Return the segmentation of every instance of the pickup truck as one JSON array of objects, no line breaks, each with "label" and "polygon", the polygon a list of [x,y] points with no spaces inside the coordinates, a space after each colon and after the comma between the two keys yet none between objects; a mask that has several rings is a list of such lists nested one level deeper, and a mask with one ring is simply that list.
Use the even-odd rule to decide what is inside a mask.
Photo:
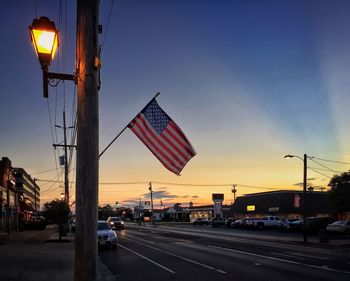
[{"label": "pickup truck", "polygon": [[250,219],[248,224],[247,225],[248,227],[252,227],[260,229],[269,228],[277,228],[278,225],[281,220],[281,218],[277,216],[265,216],[265,217],[254,219]]}]

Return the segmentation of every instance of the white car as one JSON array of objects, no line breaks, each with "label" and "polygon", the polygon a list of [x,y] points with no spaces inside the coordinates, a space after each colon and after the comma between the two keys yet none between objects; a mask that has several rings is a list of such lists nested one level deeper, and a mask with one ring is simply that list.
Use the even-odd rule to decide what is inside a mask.
[{"label": "white car", "polygon": [[107,220],[108,224],[110,225],[112,229],[124,229],[124,223],[121,219],[120,217],[109,217]]},{"label": "white car", "polygon": [[332,223],[327,225],[327,231],[331,232],[335,232],[347,234],[350,234],[350,221],[336,221]]},{"label": "white car", "polygon": [[98,246],[108,246],[114,249],[118,248],[117,247],[117,235],[111,228],[109,224],[105,221],[98,221],[97,235],[98,239]]}]

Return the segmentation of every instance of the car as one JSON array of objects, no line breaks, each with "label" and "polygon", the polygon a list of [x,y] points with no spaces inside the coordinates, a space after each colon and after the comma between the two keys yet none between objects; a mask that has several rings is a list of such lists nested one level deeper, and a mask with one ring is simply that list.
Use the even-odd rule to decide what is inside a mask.
[{"label": "car", "polygon": [[277,228],[278,225],[281,220],[280,217],[276,216],[266,216],[264,217],[251,219],[247,220],[247,226],[251,228],[263,229],[266,228]]},{"label": "car", "polygon": [[332,223],[327,225],[326,230],[329,232],[337,233],[350,234],[350,221],[348,220],[339,220],[341,221],[336,221]]},{"label": "car", "polygon": [[243,219],[237,219],[231,222],[231,228],[240,228],[242,225]]},{"label": "car", "polygon": [[195,218],[192,223],[194,226],[197,225],[209,225],[209,222],[207,218]]},{"label": "car", "polygon": [[220,218],[214,217],[216,218],[211,218],[209,222],[212,226],[212,227],[216,227],[225,225],[225,219],[221,218]]},{"label": "car", "polygon": [[229,218],[225,220],[225,225],[228,229],[229,227],[230,229],[232,222],[233,222],[238,219],[236,218]]},{"label": "car", "polygon": [[24,223],[24,227],[27,229],[37,229],[42,230],[46,228],[47,223],[46,218],[40,215],[33,214],[30,218],[29,220]]},{"label": "car", "polygon": [[284,231],[288,231],[290,227],[290,225],[291,223],[296,221],[300,219],[296,218],[285,218],[287,219],[283,219],[278,222],[277,227],[279,230]]},{"label": "car", "polygon": [[107,221],[98,221],[97,224],[97,233],[98,247],[101,247],[106,246],[115,249],[117,248],[117,234],[111,228]]},{"label": "car", "polygon": [[107,220],[108,224],[110,225],[112,229],[124,229],[125,227],[124,228],[124,223],[120,217],[109,217]]},{"label": "car", "polygon": [[305,219],[305,221],[307,232],[313,233],[317,233],[321,230],[325,230],[328,224],[332,223],[337,220],[336,219],[331,217],[309,217]]},{"label": "car", "polygon": [[303,228],[303,220],[301,219],[297,219],[299,220],[296,220],[292,222],[288,223],[288,226],[286,228],[287,231],[292,232],[301,231]]}]

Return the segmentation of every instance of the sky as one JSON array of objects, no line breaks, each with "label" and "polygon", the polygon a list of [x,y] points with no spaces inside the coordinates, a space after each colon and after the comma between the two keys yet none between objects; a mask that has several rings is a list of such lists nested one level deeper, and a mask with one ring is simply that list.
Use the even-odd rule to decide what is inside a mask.
[{"label": "sky", "polygon": [[[349,163],[350,83],[350,1],[343,0],[129,0],[100,0],[100,23],[104,29],[100,37],[102,66],[99,107],[100,151],[131,121],[155,94],[159,91],[158,103],[184,132],[197,152],[179,176],[167,171],[162,165],[130,130],[126,130],[99,160],[99,203],[131,207],[149,199],[148,184],[152,181],[155,207],[159,207],[161,199],[166,207],[178,202],[186,207],[192,201],[194,205],[211,204],[211,193],[224,193],[224,204],[233,203],[232,185],[237,184],[237,196],[257,192],[285,189],[300,190],[303,177],[303,163],[298,158],[284,159],[284,155],[289,154],[301,157],[305,154],[316,158],[308,160],[309,185],[326,188],[332,174],[350,170],[350,165],[324,161],[320,159]],[[51,145],[63,142],[63,130],[54,126],[63,126],[63,109],[70,127],[74,124],[76,89],[70,80],[49,89],[49,99],[43,98],[41,69],[30,41],[28,27],[34,18],[46,16],[53,20],[60,31],[60,48],[49,71],[72,74],[75,70],[75,45],[76,1],[13,0],[6,3],[0,11],[1,63],[0,157],[9,157],[14,167],[21,167],[38,180],[42,203],[59,197],[63,189],[63,170],[58,161],[63,152]],[[75,158],[73,154],[70,176],[71,184],[70,193],[72,202],[75,196]],[[71,141],[74,130],[68,129]]]}]

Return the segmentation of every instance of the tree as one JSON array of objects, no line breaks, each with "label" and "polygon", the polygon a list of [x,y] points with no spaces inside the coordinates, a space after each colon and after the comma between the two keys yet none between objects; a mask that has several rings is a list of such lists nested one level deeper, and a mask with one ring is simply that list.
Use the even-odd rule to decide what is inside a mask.
[{"label": "tree", "polygon": [[350,170],[349,172],[345,172],[339,175],[334,175],[331,179],[328,185],[329,186],[330,186],[329,196],[329,200],[333,210],[337,213],[341,215],[345,212],[349,212],[350,210]]},{"label": "tree", "polygon": [[46,219],[46,220],[51,221],[59,225],[59,239],[60,241],[63,233],[64,233],[65,225],[68,221],[70,213],[70,210],[68,205],[65,201],[56,199],[54,201],[48,202],[44,204],[44,209],[43,214]]},{"label": "tree", "polygon": [[107,204],[107,205],[101,207],[100,205],[98,208],[98,218],[102,220],[107,220],[109,216],[110,217],[116,216],[116,212],[113,209],[111,205]]}]

